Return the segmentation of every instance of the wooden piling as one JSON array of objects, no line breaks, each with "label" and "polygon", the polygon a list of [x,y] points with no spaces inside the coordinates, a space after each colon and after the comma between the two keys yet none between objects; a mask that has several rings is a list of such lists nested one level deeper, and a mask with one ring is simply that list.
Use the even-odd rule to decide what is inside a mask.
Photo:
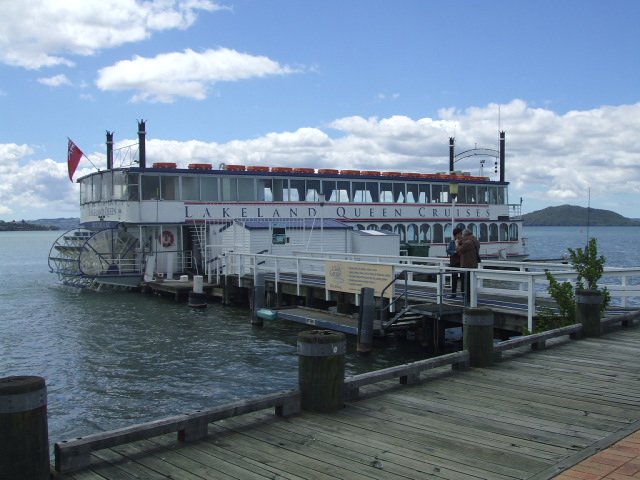
[{"label": "wooden piling", "polygon": [[581,335],[585,337],[597,337],[601,335],[601,307],[603,300],[602,294],[596,290],[587,290],[581,289],[576,291],[575,297],[576,311],[576,323],[582,324],[582,330]]},{"label": "wooden piling", "polygon": [[371,353],[373,342],[373,324],[375,313],[375,305],[374,288],[361,288],[360,307],[360,312],[358,324],[357,347],[356,349],[359,354],[365,355]]},{"label": "wooden piling", "polygon": [[47,412],[47,398],[46,387],[44,378],[35,376],[11,376],[0,379],[0,479],[42,480],[50,478]]},{"label": "wooden piling", "polygon": [[326,330],[310,330],[299,333],[297,345],[299,360],[299,386],[301,397],[301,406],[303,410],[318,412],[331,412],[342,408],[344,403],[343,399],[346,345],[346,338],[343,333]]},{"label": "wooden piling", "polygon": [[255,284],[252,289],[251,306],[251,325],[259,327],[263,326],[263,319],[256,313],[265,306],[265,275],[259,272],[256,276]]},{"label": "wooden piling", "polygon": [[463,349],[469,351],[469,363],[471,367],[485,367],[490,366],[493,362],[493,328],[494,320],[492,311],[485,308],[465,308],[463,315]]}]

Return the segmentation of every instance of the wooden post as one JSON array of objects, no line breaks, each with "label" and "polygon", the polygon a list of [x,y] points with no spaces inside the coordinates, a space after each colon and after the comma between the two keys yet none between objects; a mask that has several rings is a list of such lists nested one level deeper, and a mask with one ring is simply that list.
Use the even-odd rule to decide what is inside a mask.
[{"label": "wooden post", "polygon": [[575,298],[576,306],[576,323],[581,323],[583,327],[581,335],[585,337],[597,337],[601,335],[601,307],[603,300],[603,296],[599,291],[593,290],[583,290],[576,290]]},{"label": "wooden post", "polygon": [[358,324],[357,349],[358,354],[367,354],[371,353],[373,342],[373,324],[375,313],[375,305],[374,288],[361,288],[360,312]]},{"label": "wooden post", "polygon": [[0,379],[0,479],[42,480],[50,478],[47,412],[47,398],[46,387],[44,378],[35,376],[11,376]]},{"label": "wooden post", "polygon": [[205,295],[203,287],[204,277],[201,275],[195,275],[193,278],[193,289],[189,292],[188,297],[188,305],[195,308],[206,308],[207,306],[206,293]]},{"label": "wooden post", "polygon": [[485,308],[465,308],[463,315],[463,349],[469,351],[470,360],[469,361],[471,367],[486,367],[492,365],[493,361],[493,328],[494,320],[492,311]]},{"label": "wooden post", "polygon": [[299,359],[299,386],[301,397],[301,406],[303,410],[318,412],[333,412],[343,407],[344,374],[345,370],[346,337],[343,333],[326,330],[312,330],[298,333],[297,347]]},{"label": "wooden post", "polygon": [[257,273],[255,284],[252,289],[251,308],[252,313],[251,318],[251,325],[259,327],[263,326],[263,319],[256,313],[265,306],[265,275],[262,273]]}]

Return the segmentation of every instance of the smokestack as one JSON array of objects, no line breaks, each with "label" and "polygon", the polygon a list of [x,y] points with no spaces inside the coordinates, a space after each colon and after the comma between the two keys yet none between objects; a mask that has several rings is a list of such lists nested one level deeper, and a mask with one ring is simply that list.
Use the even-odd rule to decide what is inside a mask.
[{"label": "smokestack", "polygon": [[449,171],[452,172],[454,171],[454,137],[450,137],[449,140]]},{"label": "smokestack", "polygon": [[106,131],[106,140],[107,170],[111,170],[113,167],[113,138],[114,132],[112,132]]},{"label": "smokestack", "polygon": [[505,181],[505,132],[501,130],[500,135],[499,153],[500,167],[500,181],[503,182]]},{"label": "smokestack", "polygon": [[145,127],[145,120],[139,120],[138,123],[139,152],[139,164],[140,168],[146,168],[146,144],[145,138],[146,134]]}]

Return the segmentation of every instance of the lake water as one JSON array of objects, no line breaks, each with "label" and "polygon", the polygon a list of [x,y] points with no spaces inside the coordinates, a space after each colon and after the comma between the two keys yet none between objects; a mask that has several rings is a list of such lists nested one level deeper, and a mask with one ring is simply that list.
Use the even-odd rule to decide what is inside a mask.
[{"label": "lake water", "polygon": [[[238,399],[297,387],[296,339],[298,333],[308,327],[280,322],[266,323],[264,328],[251,328],[247,310],[212,304],[206,310],[195,310],[169,299],[135,293],[80,291],[58,285],[55,275],[48,272],[47,260],[50,246],[62,232],[0,232],[0,377],[15,375],[37,375],[46,378],[49,397],[49,429],[52,442],[216,405]],[[531,227],[526,230],[531,258],[558,258],[570,247],[583,247],[587,242],[587,229],[575,227]],[[590,227],[589,235],[598,238],[599,252],[607,257],[609,266],[640,266],[640,250],[635,247],[640,231],[637,227],[610,228]],[[353,341],[348,342],[347,373],[351,374],[391,366],[424,357],[424,352],[414,344],[398,340],[389,342],[370,357],[357,357]]]}]

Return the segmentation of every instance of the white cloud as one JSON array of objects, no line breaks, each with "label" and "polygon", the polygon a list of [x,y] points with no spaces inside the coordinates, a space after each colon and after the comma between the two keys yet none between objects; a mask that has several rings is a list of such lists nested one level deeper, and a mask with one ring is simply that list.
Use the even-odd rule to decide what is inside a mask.
[{"label": "white cloud", "polygon": [[[497,104],[460,111],[453,109],[443,110],[439,119],[424,118],[414,119],[400,115],[387,118],[365,118],[356,116],[337,119],[325,128],[304,127],[291,132],[272,132],[257,138],[219,143],[194,140],[181,142],[168,139],[155,139],[150,131],[147,142],[147,163],[180,160],[179,166],[185,167],[190,163],[233,164],[430,172],[448,170],[448,139],[455,132],[457,153],[474,147],[498,148]],[[640,217],[636,205],[640,204],[640,140],[636,134],[640,129],[640,104],[603,107],[587,111],[574,111],[561,115],[549,110],[529,107],[524,101],[516,100],[501,106],[502,127],[506,132],[506,180],[511,182],[510,203],[517,203],[522,195],[525,200],[525,212],[560,203],[585,204],[588,190],[599,208],[607,208],[631,217]],[[65,159],[29,160],[34,151],[27,145],[0,144],[0,204],[15,211],[46,205],[68,210],[77,209],[77,186],[68,181]],[[480,170],[479,160],[472,157],[456,164],[456,168],[478,174]],[[89,154],[97,167],[104,168],[104,152]],[[116,148],[136,143],[137,139],[119,139]],[[78,176],[94,171],[92,166],[81,164]],[[492,164],[486,164],[484,174],[495,178]]]},{"label": "white cloud", "polygon": [[59,74],[54,76],[42,78],[38,78],[38,82],[45,85],[52,87],[57,87],[65,85],[71,85],[70,80],[63,74]]},{"label": "white cloud", "polygon": [[255,56],[229,49],[222,48],[214,50],[210,49],[200,53],[188,49],[183,52],[164,53],[152,58],[136,57],[131,60],[125,60],[99,70],[97,82],[98,87],[103,90],[133,90],[139,92],[133,97],[134,101],[172,102],[178,96],[193,98],[200,100],[206,97],[208,86],[216,82],[227,81],[237,81],[257,77],[291,74],[294,70],[263,56]]},{"label": "white cloud", "polygon": [[60,65],[73,66],[73,56],[85,56],[92,55],[101,50],[147,39],[153,32],[172,29],[186,29],[195,22],[198,12],[224,9],[212,0],[169,1],[111,0],[31,0],[28,6],[18,1],[3,2],[0,20],[0,62],[30,69]]},{"label": "white cloud", "polygon": [[78,186],[69,182],[66,163],[57,162],[52,159],[31,160],[34,150],[27,145],[7,144],[0,144],[0,214],[11,220],[31,219],[38,218],[40,209],[57,212],[67,212],[77,216],[77,198]]}]

